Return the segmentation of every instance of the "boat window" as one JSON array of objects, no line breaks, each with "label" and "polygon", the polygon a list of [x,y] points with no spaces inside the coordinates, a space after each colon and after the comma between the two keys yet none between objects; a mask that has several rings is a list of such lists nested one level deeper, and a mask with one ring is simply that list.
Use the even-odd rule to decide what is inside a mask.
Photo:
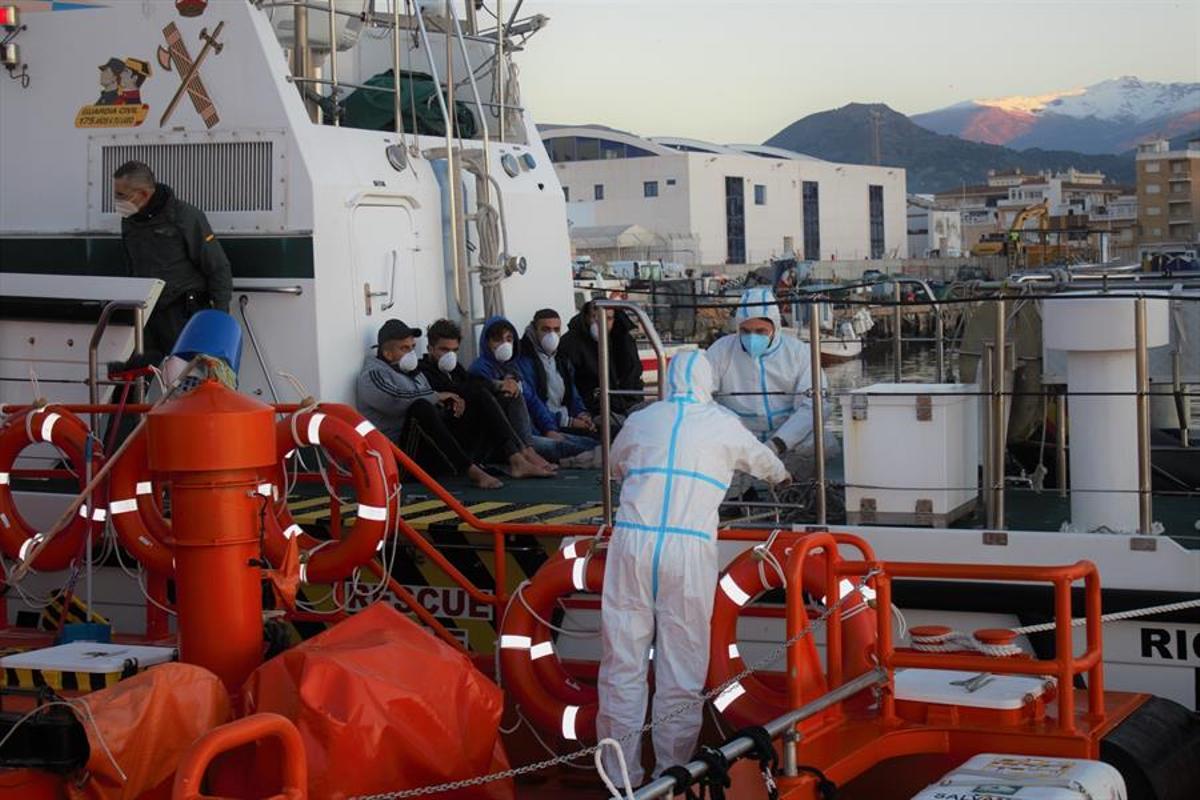
[{"label": "boat window", "polygon": [[644,197],[649,198],[653,198],[658,196],[658,181],[646,181],[643,186],[644,190]]}]

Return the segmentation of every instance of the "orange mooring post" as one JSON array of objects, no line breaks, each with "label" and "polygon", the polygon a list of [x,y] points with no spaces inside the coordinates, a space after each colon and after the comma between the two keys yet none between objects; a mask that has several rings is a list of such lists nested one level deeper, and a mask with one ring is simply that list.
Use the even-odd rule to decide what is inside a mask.
[{"label": "orange mooring post", "polygon": [[187,394],[163,404],[149,414],[149,469],[168,481],[170,489],[180,652],[181,661],[201,665],[219,676],[231,692],[236,692],[262,659],[261,569],[253,565],[260,556],[260,523],[265,498],[258,494],[259,475],[274,462],[276,444],[273,408],[212,381],[206,381]]}]

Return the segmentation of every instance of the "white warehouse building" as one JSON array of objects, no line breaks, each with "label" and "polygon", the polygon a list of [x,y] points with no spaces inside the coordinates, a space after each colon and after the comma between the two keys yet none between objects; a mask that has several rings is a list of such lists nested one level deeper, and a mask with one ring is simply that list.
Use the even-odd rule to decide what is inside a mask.
[{"label": "white warehouse building", "polygon": [[845,260],[904,257],[907,253],[906,176],[903,168],[834,163],[779,148],[757,145],[723,145],[672,137],[645,138],[601,126],[550,126],[540,132],[566,195],[568,219],[576,252],[599,260],[659,258],[692,266],[759,264],[783,253],[785,238],[789,238],[797,255],[808,260]]}]

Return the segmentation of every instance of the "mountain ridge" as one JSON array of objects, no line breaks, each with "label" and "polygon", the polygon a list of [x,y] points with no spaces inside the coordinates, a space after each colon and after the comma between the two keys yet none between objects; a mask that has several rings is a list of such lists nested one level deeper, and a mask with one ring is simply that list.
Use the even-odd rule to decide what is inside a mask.
[{"label": "mountain ridge", "polygon": [[1068,149],[1091,154],[1114,154],[1126,151],[1145,139],[1159,135],[1171,135],[1200,126],[1200,83],[1143,81],[1135,76],[1127,75],[1086,86],[1036,95],[1024,95],[966,100],[939,109],[912,115],[913,122],[937,133],[950,134],[975,142],[1008,146],[1018,150],[1036,147],[1047,149]]},{"label": "mountain ridge", "polygon": [[1006,170],[1019,168],[1032,174],[1042,170],[1060,171],[1072,167],[1085,171],[1102,171],[1111,182],[1132,185],[1135,175],[1133,154],[1089,154],[1068,150],[1030,148],[1020,151],[998,145],[975,142],[926,129],[883,103],[850,103],[840,108],[809,115],[790,124],[765,141],[766,145],[777,146],[833,161],[862,164],[873,163],[871,113],[879,113],[880,156],[882,165],[904,167],[907,172],[909,192],[922,193],[942,191],[962,185],[983,183],[989,169]]}]

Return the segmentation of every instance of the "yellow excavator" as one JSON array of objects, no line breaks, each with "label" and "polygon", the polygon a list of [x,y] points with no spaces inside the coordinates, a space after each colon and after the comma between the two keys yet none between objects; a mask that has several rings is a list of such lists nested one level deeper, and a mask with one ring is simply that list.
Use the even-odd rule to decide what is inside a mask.
[{"label": "yellow excavator", "polygon": [[[1007,255],[1010,267],[1025,266],[1039,266],[1047,261],[1046,233],[1050,213],[1047,200],[1023,208],[1016,216],[1007,232],[984,234],[979,241],[971,250],[971,255],[977,257],[984,256]],[[1030,248],[1037,251],[1037,264],[1021,264],[1027,247],[1022,237],[1025,226],[1031,219],[1037,219],[1041,244]]]}]

